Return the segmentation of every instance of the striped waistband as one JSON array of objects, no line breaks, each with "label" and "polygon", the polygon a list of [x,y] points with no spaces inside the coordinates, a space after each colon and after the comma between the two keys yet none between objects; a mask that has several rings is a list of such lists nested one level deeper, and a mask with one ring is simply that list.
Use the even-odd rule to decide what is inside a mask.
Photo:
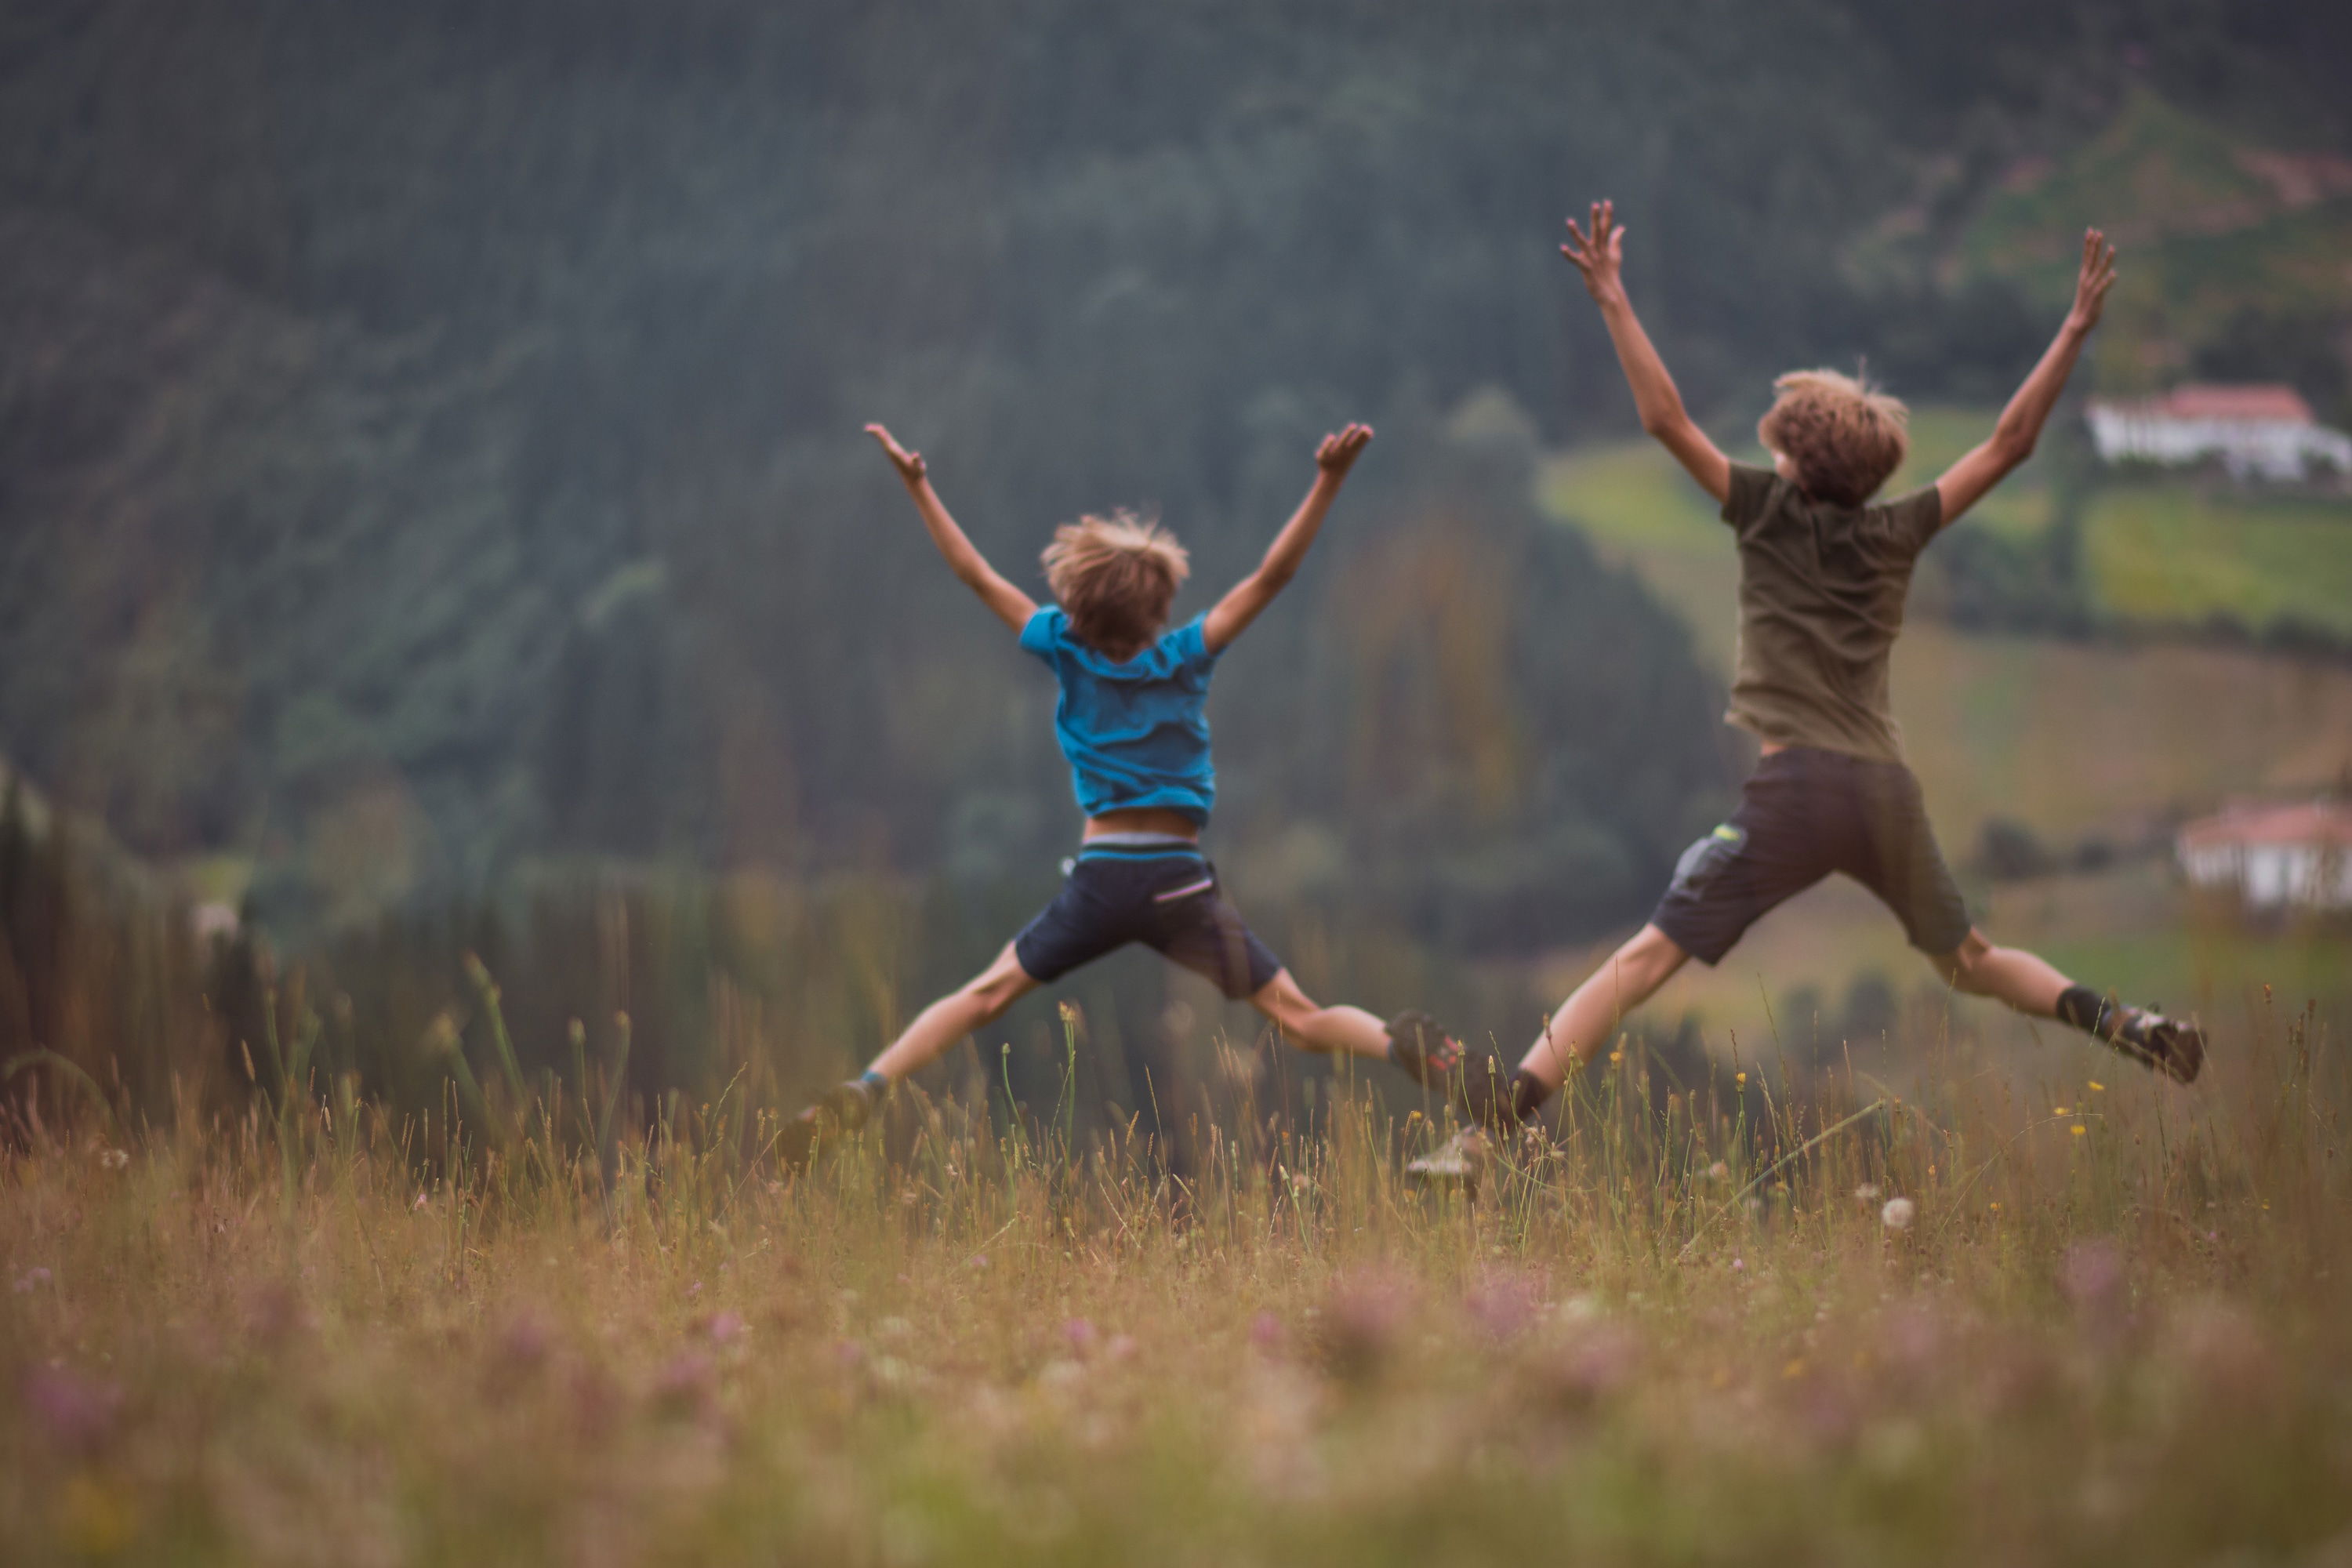
[{"label": "striped waistband", "polygon": [[1183,857],[1205,859],[1198,841],[1175,835],[1144,832],[1129,832],[1097,836],[1083,841],[1076,858],[1082,859],[1107,858],[1136,859],[1166,858]]}]

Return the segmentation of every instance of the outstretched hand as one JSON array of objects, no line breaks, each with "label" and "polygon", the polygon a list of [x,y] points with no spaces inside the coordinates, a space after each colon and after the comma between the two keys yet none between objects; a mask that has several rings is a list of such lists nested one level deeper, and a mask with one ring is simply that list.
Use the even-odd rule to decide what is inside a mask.
[{"label": "outstretched hand", "polygon": [[2074,299],[2068,323],[2084,332],[2096,326],[2102,315],[2106,296],[2116,279],[2116,247],[2105,243],[2103,232],[2093,227],[2085,231]]},{"label": "outstretched hand", "polygon": [[1603,200],[1591,205],[1589,236],[1571,216],[1566,223],[1572,238],[1559,247],[1562,253],[1578,268],[1591,294],[1598,300],[1620,287],[1624,228],[1614,221],[1612,201]]},{"label": "outstretched hand", "polygon": [[1344,479],[1374,434],[1370,426],[1351,422],[1339,432],[1324,437],[1318,446],[1316,459],[1319,468],[1335,481]]},{"label": "outstretched hand", "polygon": [[901,446],[885,426],[878,423],[869,423],[865,427],[866,432],[876,438],[905,483],[912,487],[919,483],[926,478],[927,467],[919,453],[910,452]]}]

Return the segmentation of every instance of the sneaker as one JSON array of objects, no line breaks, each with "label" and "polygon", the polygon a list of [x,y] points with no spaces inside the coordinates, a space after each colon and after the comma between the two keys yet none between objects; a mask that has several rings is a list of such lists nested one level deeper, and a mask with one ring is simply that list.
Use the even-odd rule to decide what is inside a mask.
[{"label": "sneaker", "polygon": [[1389,1060],[1424,1088],[1442,1096],[1451,1094],[1459,1074],[1465,1053],[1461,1044],[1444,1032],[1435,1019],[1423,1011],[1409,1010],[1399,1015],[1386,1026],[1390,1040]]},{"label": "sneaker", "polygon": [[1432,1152],[1410,1161],[1405,1167],[1408,1179],[1418,1184],[1434,1187],[1474,1190],[1486,1174],[1493,1158],[1493,1139],[1482,1129],[1475,1127],[1459,1130]]},{"label": "sneaker", "polygon": [[2153,1007],[2116,1006],[2104,1019],[2097,1036],[2122,1054],[2166,1074],[2183,1084],[2193,1083],[2200,1074],[2204,1056],[2204,1039],[2201,1030],[2193,1023],[2170,1018]]}]

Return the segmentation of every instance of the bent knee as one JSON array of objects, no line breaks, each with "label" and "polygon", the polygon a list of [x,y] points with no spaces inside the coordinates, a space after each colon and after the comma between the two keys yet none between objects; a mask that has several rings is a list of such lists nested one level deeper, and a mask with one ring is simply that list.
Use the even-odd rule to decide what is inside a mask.
[{"label": "bent knee", "polygon": [[1932,958],[1931,962],[1948,984],[1958,990],[1973,994],[1983,994],[1988,984],[1987,962],[1994,952],[1993,946],[1980,932],[1971,930],[1960,946],[1949,953]]},{"label": "bent knee", "polygon": [[1284,1002],[1266,1008],[1267,1016],[1280,1032],[1285,1043],[1295,1048],[1312,1054],[1327,1054],[1330,1047],[1318,1037],[1320,1032],[1315,1027],[1322,1010],[1310,1004]]},{"label": "bent knee", "polygon": [[1324,1010],[1303,994],[1284,970],[1248,999],[1276,1027],[1286,1044],[1312,1054],[1325,1054],[1330,1047],[1320,1040],[1318,1026]]},{"label": "bent knee", "polygon": [[1688,952],[1656,925],[1646,925],[1634,936],[1625,942],[1608,963],[1622,983],[1627,981],[1654,986],[1672,975],[1687,960]]},{"label": "bent knee", "polygon": [[964,989],[965,995],[984,1013],[983,1021],[993,1021],[1031,988],[1031,984],[1024,974],[993,973],[973,980]]}]

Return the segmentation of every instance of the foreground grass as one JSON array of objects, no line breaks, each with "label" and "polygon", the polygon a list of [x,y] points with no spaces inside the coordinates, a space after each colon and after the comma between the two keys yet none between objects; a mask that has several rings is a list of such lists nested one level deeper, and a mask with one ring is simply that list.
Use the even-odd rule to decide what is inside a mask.
[{"label": "foreground grass", "polygon": [[1117,1144],[1078,1158],[967,1124],[954,1106],[912,1106],[893,1162],[861,1145],[799,1182],[767,1173],[719,1124],[623,1149],[608,1201],[593,1163],[551,1160],[527,1118],[423,1180],[361,1107],[143,1142],[26,1140],[0,1173],[1,1532],[12,1562],[1454,1562],[1514,1553],[1622,1563],[2293,1561],[2352,1538],[2352,1340],[2338,1076],[2310,1018],[2258,1021],[2196,1092],[2115,1085],[2054,1108],[1964,1079],[1913,1106],[1833,1084],[1823,1105],[1685,1100],[1624,1059],[1586,1086],[1556,1146],[1515,1160],[1477,1203],[1418,1195],[1398,1183],[1384,1125],[1358,1100],[1314,1136],[1211,1137],[1183,1184]]}]

